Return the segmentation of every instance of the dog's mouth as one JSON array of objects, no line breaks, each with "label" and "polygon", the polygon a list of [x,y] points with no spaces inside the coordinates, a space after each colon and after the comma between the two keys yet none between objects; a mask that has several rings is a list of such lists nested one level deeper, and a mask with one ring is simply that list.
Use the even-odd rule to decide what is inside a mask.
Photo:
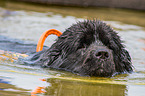
[{"label": "dog's mouth", "polygon": [[[104,52],[102,53],[97,53],[97,57],[93,58],[86,58],[88,59],[84,61],[86,62],[82,65],[82,70],[83,68],[85,72],[83,73],[88,73],[86,74],[90,76],[101,77],[111,77],[115,72],[115,64],[113,59],[112,52],[111,55],[108,55],[108,53],[104,53]],[[99,55],[102,54],[104,55]]]},{"label": "dog's mouth", "polygon": [[99,64],[94,65],[96,66],[90,67],[89,72],[90,70],[90,72],[89,76],[102,77],[111,77],[115,72],[115,68],[114,63],[110,62],[105,62],[105,61]]},{"label": "dog's mouth", "polygon": [[114,71],[112,70],[107,70],[103,68],[99,68],[101,69],[98,69],[91,73],[94,73],[90,75],[93,75],[91,76],[102,77],[111,77],[114,73]]}]

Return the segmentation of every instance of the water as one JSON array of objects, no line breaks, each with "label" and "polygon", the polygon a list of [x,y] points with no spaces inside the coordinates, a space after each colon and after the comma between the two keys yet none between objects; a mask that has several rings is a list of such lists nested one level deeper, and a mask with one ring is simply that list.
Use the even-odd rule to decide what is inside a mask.
[{"label": "water", "polygon": [[[0,96],[30,96],[31,93],[32,92],[34,93],[32,96],[36,96],[35,92],[33,91],[39,88],[42,89],[41,90],[37,96],[45,96],[45,95],[50,96],[144,96],[145,92],[145,47],[145,33],[144,24],[145,20],[144,17],[145,13],[143,12],[124,10],[119,9],[91,8],[80,8],[68,7],[48,6],[44,6],[28,4],[15,2],[11,2],[1,1],[0,4],[0,41],[4,40],[16,42],[22,44],[28,44],[33,47],[27,51],[34,51],[38,40],[41,34],[45,31],[53,28],[58,30],[62,32],[71,25],[77,21],[81,21],[85,18],[98,18],[104,21],[115,29],[120,35],[122,40],[125,41],[125,45],[129,52],[131,56],[134,67],[134,72],[131,74],[126,74],[118,75],[114,77],[110,78],[86,77],[82,77],[66,72],[56,70],[44,69],[38,67],[30,66],[25,65],[17,63],[17,59],[15,55],[16,53],[3,52],[1,51],[4,46],[0,46],[0,60],[1,58],[0,65]],[[48,47],[55,42],[56,36],[49,36],[45,43]],[[9,44],[5,42],[5,46],[9,46]],[[39,79],[47,79],[45,80],[41,80]],[[41,87],[46,87],[42,88]]]}]

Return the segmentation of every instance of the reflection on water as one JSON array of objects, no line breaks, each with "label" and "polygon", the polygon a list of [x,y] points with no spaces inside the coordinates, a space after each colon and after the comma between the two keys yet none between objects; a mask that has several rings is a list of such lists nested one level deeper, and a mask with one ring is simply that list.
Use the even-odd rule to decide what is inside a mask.
[{"label": "reflection on water", "polygon": [[[104,9],[82,8],[50,7],[10,2],[0,2],[0,19],[0,80],[0,95],[5,96],[15,96],[19,95],[23,96],[30,96],[31,92],[35,95],[40,94],[38,95],[55,96],[144,96],[145,92],[144,93],[145,87],[145,55],[144,57],[145,51],[145,30],[141,26],[145,26],[144,23],[144,12],[129,11],[125,10],[108,9],[107,11]],[[36,44],[41,34],[46,30],[54,28],[62,32],[73,23],[77,21],[81,21],[83,17],[88,18],[92,18],[98,16],[96,17],[103,17],[99,19],[109,20],[105,22],[114,28],[125,42],[125,45],[130,53],[132,57],[132,61],[134,66],[134,72],[131,74],[126,74],[118,75],[114,77],[110,78],[84,77],[77,76],[68,72],[64,72],[56,70],[44,69],[37,67],[31,66],[27,66],[18,62],[16,62],[18,58],[15,54],[21,53],[34,52],[35,50]],[[56,36],[49,36],[45,45],[50,46],[55,42]],[[17,45],[17,50],[11,49],[15,46],[13,45]],[[131,23],[134,25],[126,24],[122,22]],[[41,81],[44,77],[47,81]],[[29,9],[34,11],[25,11]],[[5,52],[1,50],[10,50]],[[111,21],[115,19],[117,21]],[[11,53],[9,51],[15,51]],[[140,26],[135,26],[137,25],[142,25]],[[27,51],[24,49],[26,47]]]},{"label": "reflection on water", "polygon": [[125,85],[118,85],[102,84],[97,84],[85,83],[72,81],[72,82],[64,80],[52,79],[48,79],[48,82],[52,83],[51,84],[51,86],[46,88],[46,91],[48,92],[44,93],[50,96],[125,96],[127,92],[126,92],[127,90]]}]

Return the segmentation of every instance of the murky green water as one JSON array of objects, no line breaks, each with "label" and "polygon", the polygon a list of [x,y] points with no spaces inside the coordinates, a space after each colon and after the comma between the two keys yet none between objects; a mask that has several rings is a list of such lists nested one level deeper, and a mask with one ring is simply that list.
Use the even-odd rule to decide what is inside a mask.
[{"label": "murky green water", "polygon": [[[36,96],[98,96],[144,96],[145,94],[145,34],[145,28],[144,30],[145,22],[145,12],[132,11],[126,10],[117,9],[93,8],[77,8],[65,7],[45,6],[41,6],[14,2],[0,1],[0,41],[2,38],[1,36],[5,36],[9,38],[15,38],[13,39],[23,40],[28,43],[36,44],[41,34],[46,30],[54,28],[62,32],[73,23],[83,20],[85,18],[98,18],[105,21],[114,28],[118,32],[121,37],[121,39],[125,41],[125,44],[131,55],[134,68],[134,72],[131,74],[124,74],[120,75],[110,78],[84,77],[77,76],[71,73],[54,70],[47,69],[43,69],[38,67],[28,66],[22,64],[12,63],[13,62],[7,58],[11,58],[9,56],[4,60],[0,58],[0,92],[0,96],[30,96],[32,91],[38,87],[46,87],[42,90],[46,93],[41,93]],[[45,43],[45,45],[50,46],[54,42],[57,37],[55,36],[50,36]],[[0,57],[2,57],[7,54],[0,53]],[[47,79],[47,81],[42,81],[39,79]]]}]

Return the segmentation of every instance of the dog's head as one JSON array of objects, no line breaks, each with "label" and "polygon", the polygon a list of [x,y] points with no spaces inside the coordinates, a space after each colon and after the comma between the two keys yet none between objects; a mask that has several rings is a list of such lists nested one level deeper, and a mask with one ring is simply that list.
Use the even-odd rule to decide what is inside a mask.
[{"label": "dog's head", "polygon": [[124,48],[120,39],[116,32],[109,26],[104,23],[100,21],[94,20],[87,20],[83,22],[77,22],[79,23],[73,25],[65,31],[51,47],[51,48],[45,51],[41,56],[40,61],[43,66],[58,69],[60,69],[73,72],[81,75],[92,76],[99,76],[108,77],[114,75],[115,73],[130,72],[132,71],[131,59],[129,54],[128,53]]}]

